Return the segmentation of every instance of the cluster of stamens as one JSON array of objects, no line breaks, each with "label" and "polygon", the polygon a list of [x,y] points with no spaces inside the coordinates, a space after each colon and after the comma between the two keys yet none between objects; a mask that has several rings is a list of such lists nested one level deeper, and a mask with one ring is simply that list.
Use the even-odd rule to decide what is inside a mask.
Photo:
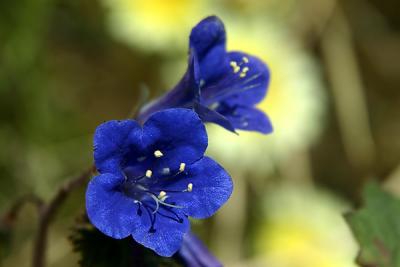
[{"label": "cluster of stamens", "polygon": [[[150,191],[147,187],[145,182],[144,184],[138,183],[142,178],[153,179],[153,170],[148,169],[142,177],[137,179],[135,183],[135,188],[142,192],[146,195],[153,199],[156,205],[152,212],[154,215],[159,209],[160,205],[173,208],[181,208],[183,207],[168,203],[164,201],[169,197],[167,192],[173,193],[177,193],[192,192],[193,188],[193,184],[191,183],[188,184],[186,189],[179,191],[167,190],[163,190],[159,191],[158,195],[155,193]],[[179,168],[177,173],[169,178],[173,178],[179,174],[184,172],[186,167],[186,163],[180,163]],[[160,158],[165,155],[159,150],[153,152],[155,158]],[[161,175],[170,175],[170,169],[166,167],[161,170]],[[139,203],[139,204],[143,205],[142,201],[138,199],[134,199],[135,203]],[[143,161],[141,157],[138,161]],[[151,180],[146,180],[149,181]]]},{"label": "cluster of stamens", "polygon": [[248,70],[249,72],[249,67],[247,66],[242,67],[243,64],[245,64],[249,63],[249,59],[247,57],[243,57],[241,62],[239,64],[235,61],[231,61],[230,64],[231,68],[232,66],[233,73],[239,73],[239,77],[242,78],[246,77]]}]

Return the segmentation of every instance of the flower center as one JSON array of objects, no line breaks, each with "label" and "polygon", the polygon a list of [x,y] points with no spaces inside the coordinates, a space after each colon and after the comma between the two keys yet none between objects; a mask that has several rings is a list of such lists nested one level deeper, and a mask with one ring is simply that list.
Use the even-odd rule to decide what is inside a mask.
[{"label": "flower center", "polygon": [[210,108],[215,110],[218,106],[219,103],[228,97],[239,94],[246,91],[259,87],[261,84],[257,79],[262,76],[262,73],[250,73],[250,67],[249,63],[250,61],[248,57],[244,56],[240,61],[235,61],[233,60],[228,63],[234,76],[228,75],[225,77],[221,77],[221,80],[217,83],[208,85],[202,88],[202,103]]},{"label": "flower center", "polygon": [[[180,175],[185,175],[186,163],[181,163],[175,173],[171,173],[171,169],[167,167],[163,168],[159,171],[148,169],[144,171],[130,168],[132,169],[127,168],[124,172],[126,176],[126,180],[122,187],[123,193],[139,205],[138,211],[138,215],[142,215],[142,208],[146,211],[150,217],[152,224],[150,231],[155,231],[154,227],[155,217],[158,213],[161,216],[166,216],[160,213],[162,207],[163,213],[168,212],[174,216],[167,217],[178,222],[184,222],[172,209],[179,209],[184,208],[174,202],[170,202],[168,198],[172,195],[176,196],[176,194],[186,194],[192,192],[193,188],[193,183],[188,183],[187,187],[180,190],[172,190],[168,189],[168,185],[181,178]],[[153,152],[153,160],[157,160],[165,155],[159,149]]]}]

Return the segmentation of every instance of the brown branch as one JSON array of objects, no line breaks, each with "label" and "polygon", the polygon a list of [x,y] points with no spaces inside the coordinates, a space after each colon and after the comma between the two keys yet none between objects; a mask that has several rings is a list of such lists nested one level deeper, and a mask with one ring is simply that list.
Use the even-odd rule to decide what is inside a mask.
[{"label": "brown branch", "polygon": [[16,201],[2,217],[1,219],[4,224],[8,227],[12,227],[15,222],[17,218],[19,213],[24,206],[26,204],[30,203],[34,204],[37,208],[39,210],[41,209],[43,205],[43,201],[41,198],[36,195],[32,194],[27,194],[17,199]]},{"label": "brown branch", "polygon": [[[36,237],[34,241],[33,252],[33,256],[32,267],[45,267],[46,253],[48,234],[48,230],[49,226],[57,212],[59,207],[61,206],[69,194],[76,189],[84,185],[90,177],[96,170],[94,163],[92,166],[83,172],[78,176],[66,182],[56,193],[49,203],[41,206],[39,217],[39,222],[38,231]],[[130,115],[127,117],[132,119],[136,118],[140,112],[140,108],[148,98],[149,94],[149,89],[144,85],[140,87],[140,94],[137,103],[132,110]]]},{"label": "brown branch", "polygon": [[85,184],[95,170],[95,166],[93,165],[78,176],[68,181],[59,189],[51,200],[46,204],[42,205],[39,216],[39,222],[38,231],[36,237],[34,241],[33,252],[33,256],[32,267],[44,267],[45,265],[46,251],[48,235],[48,229],[50,224],[57,212],[59,207],[61,206],[69,194],[71,192],[76,189]]}]

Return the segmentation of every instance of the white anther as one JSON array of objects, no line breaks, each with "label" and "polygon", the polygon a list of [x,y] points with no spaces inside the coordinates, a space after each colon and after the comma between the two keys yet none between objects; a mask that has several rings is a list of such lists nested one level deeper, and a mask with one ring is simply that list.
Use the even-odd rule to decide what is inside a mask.
[{"label": "white anther", "polygon": [[193,184],[191,183],[189,183],[187,187],[187,191],[190,192],[192,192],[193,188]]},{"label": "white anther", "polygon": [[242,59],[244,63],[248,63],[249,61],[250,60],[246,57],[243,57]]},{"label": "white anther", "polygon": [[234,68],[237,66],[237,62],[235,61],[231,61],[230,64],[231,67]]},{"label": "white anther", "polygon": [[209,108],[212,110],[214,110],[218,108],[220,104],[217,102],[214,103],[209,106]]},{"label": "white anther", "polygon": [[166,175],[170,174],[170,168],[167,167],[162,169],[162,174]]},{"label": "white anther", "polygon": [[147,178],[151,178],[152,174],[152,171],[151,170],[147,170],[145,175]]},{"label": "white anther", "polygon": [[244,67],[242,70],[243,73],[245,73],[249,71],[249,68],[248,67]]},{"label": "white anther", "polygon": [[184,163],[180,163],[179,171],[182,172],[186,169],[185,168],[186,164]]},{"label": "white anther", "polygon": [[236,61],[232,61],[231,60],[230,65],[232,68],[234,73],[238,73],[240,70],[240,66],[238,66]]},{"label": "white anther", "polygon": [[154,153],[154,156],[157,158],[159,158],[163,156],[163,154],[160,150],[156,150]]},{"label": "white anther", "polygon": [[164,191],[160,191],[159,196],[158,194],[158,199],[162,199],[166,197],[167,195],[168,194]]}]

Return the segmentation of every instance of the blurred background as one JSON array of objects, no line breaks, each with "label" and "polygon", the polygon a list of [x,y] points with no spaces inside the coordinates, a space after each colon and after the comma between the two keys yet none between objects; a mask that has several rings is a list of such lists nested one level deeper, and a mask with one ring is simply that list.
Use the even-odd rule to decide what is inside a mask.
[{"label": "blurred background", "polygon": [[[208,154],[217,159],[231,174],[235,183],[235,190],[227,205],[211,219],[193,222],[194,229],[226,266],[323,267],[352,267],[358,248],[342,214],[359,205],[362,186],[370,179],[380,180],[392,192],[400,192],[400,56],[400,2],[392,0],[159,0],[20,0],[20,1],[0,1],[0,211],[5,212],[19,196],[34,193],[48,200],[62,182],[78,174],[92,162],[92,135],[97,125],[106,120],[126,118],[138,103],[142,87],[148,88],[152,99],[173,86],[185,72],[189,33],[192,27],[204,17],[214,14],[222,18],[226,26],[229,50],[241,50],[262,58],[271,69],[272,78],[267,97],[258,106],[270,116],[275,131],[269,136],[242,132],[237,136],[213,125],[208,127],[210,141]],[[48,260],[49,266],[78,266],[79,255],[73,252],[68,236],[76,217],[84,211],[84,187],[70,195],[50,230]],[[29,266],[33,238],[37,225],[37,212],[31,204],[22,209],[13,231],[3,224],[0,228],[0,260],[4,266]]]}]

